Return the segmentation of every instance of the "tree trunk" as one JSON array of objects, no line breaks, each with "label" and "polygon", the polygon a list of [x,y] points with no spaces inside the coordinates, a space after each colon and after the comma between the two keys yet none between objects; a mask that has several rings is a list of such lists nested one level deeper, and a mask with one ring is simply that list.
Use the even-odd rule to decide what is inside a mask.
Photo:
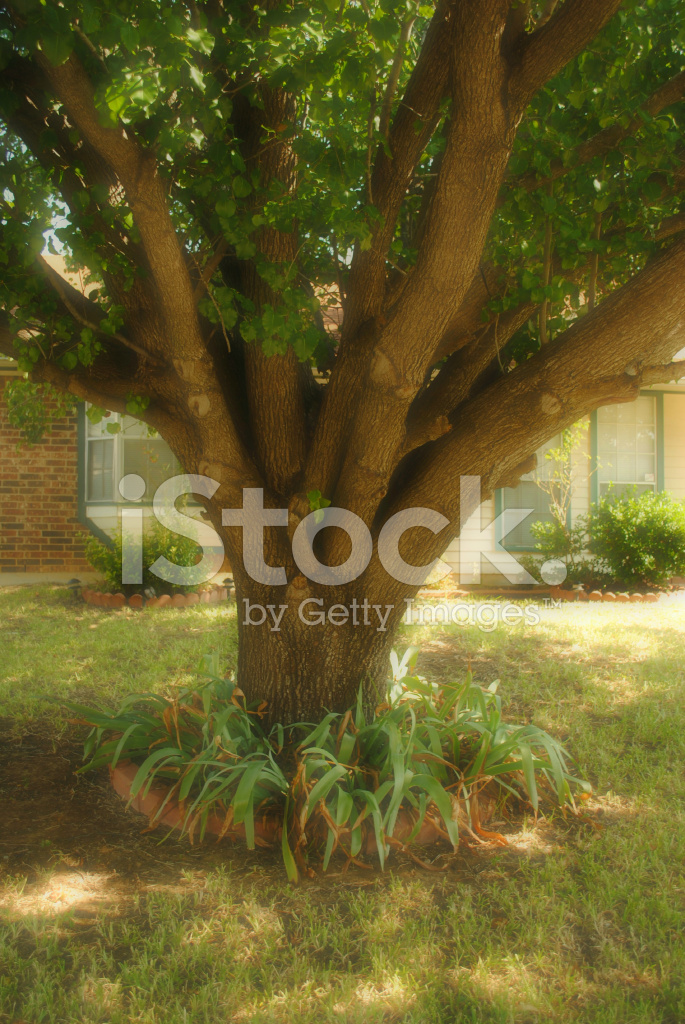
[{"label": "tree trunk", "polygon": [[284,588],[265,588],[240,575],[236,575],[238,635],[238,683],[249,701],[267,701],[266,716],[270,722],[320,721],[327,711],[343,711],[353,705],[361,685],[366,708],[374,706],[385,696],[389,668],[388,661],[394,635],[405,609],[404,603],[373,601],[359,580],[346,588],[318,587],[300,576]]}]

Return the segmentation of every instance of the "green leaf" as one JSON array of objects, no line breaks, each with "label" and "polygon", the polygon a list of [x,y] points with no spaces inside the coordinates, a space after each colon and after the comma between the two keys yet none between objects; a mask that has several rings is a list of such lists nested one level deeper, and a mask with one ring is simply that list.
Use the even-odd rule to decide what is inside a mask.
[{"label": "green leaf", "polygon": [[318,802],[325,799],[331,789],[337,782],[348,774],[348,769],[342,765],[333,765],[326,773],[323,778],[319,779],[312,789],[307,798],[307,813],[306,818],[308,819],[314,811]]},{"label": "green leaf", "polygon": [[288,879],[292,884],[298,882],[298,873],[297,866],[288,841],[288,831],[289,819],[290,799],[286,798],[283,817],[281,844],[281,849],[284,863]]},{"label": "green leaf", "polygon": [[40,44],[41,48],[49,62],[54,66],[60,66],[68,60],[73,48],[73,37],[70,32],[62,34],[58,33],[41,38]]},{"label": "green leaf", "polygon": [[240,259],[247,260],[255,256],[257,248],[255,243],[248,239],[244,239],[237,243],[235,247],[236,256]]},{"label": "green leaf", "polygon": [[243,773],[233,801],[234,813],[234,821],[238,824],[243,822],[250,811],[255,786],[265,768],[266,763],[264,759],[260,758],[256,763],[248,763]]},{"label": "green leaf", "polygon": [[148,756],[138,770],[131,785],[130,794],[131,799],[135,797],[142,787],[146,780],[151,781],[148,777],[153,766],[166,758],[173,758],[177,759],[182,758],[182,751],[175,747],[167,747],[157,750]]},{"label": "green leaf", "polygon": [[237,198],[243,198],[249,195],[252,191],[252,187],[248,181],[242,176],[239,175],[233,178],[232,186],[234,194]]},{"label": "green leaf", "polygon": [[203,92],[206,90],[206,85],[204,77],[199,68],[191,64],[189,66],[189,71],[191,79],[196,86]]},{"label": "green leaf", "polygon": [[211,54],[214,46],[214,38],[208,30],[203,28],[199,29],[190,28],[187,33],[187,38],[192,47],[197,50],[206,55]]}]

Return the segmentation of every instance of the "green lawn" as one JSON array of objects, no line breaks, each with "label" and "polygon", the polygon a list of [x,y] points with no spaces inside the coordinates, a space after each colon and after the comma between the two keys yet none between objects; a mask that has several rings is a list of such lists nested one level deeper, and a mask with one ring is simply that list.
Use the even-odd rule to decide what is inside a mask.
[{"label": "green lawn", "polygon": [[[235,611],[215,606],[140,614],[107,612],[71,603],[62,590],[0,590],[0,715],[3,719],[0,805],[10,809],[0,844],[0,1022],[35,1022],[293,1022],[415,1022],[423,1024],[573,1022],[585,1024],[683,1024],[685,1010],[685,606],[573,607],[547,613],[538,626],[502,626],[488,634],[472,628],[406,628],[397,645],[422,644],[419,670],[430,679],[461,678],[470,659],[475,677],[486,684],[499,677],[505,710],[510,720],[532,721],[562,738],[596,788],[583,823],[560,819],[503,823],[509,847],[463,848],[442,873],[431,873],[396,859],[386,872],[333,869],[291,888],[274,854],[249,854],[230,846],[196,848],[141,832],[145,820],[124,813],[102,777],[72,779],[77,756],[73,727],[47,696],[114,702],[131,690],[161,689],[189,680],[202,652],[218,650],[230,665],[235,657]],[[19,821],[20,794],[34,795],[40,809],[32,826]],[[33,762],[56,773],[40,804],[41,777]],[[88,813],[79,824],[72,814],[80,799]]]}]

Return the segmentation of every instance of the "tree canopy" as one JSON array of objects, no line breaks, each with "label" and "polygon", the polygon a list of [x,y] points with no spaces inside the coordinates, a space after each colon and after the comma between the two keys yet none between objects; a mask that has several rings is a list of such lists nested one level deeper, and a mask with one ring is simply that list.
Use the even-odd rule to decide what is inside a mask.
[{"label": "tree canopy", "polygon": [[[288,503],[292,529],[309,512],[311,491],[358,515],[375,531],[388,513],[417,504],[440,510],[458,528],[461,475],[481,476],[483,496],[518,477],[539,444],[598,405],[632,399],[643,385],[684,375],[670,360],[684,344],[685,16],[680,0],[440,0],[435,4],[390,0],[126,2],[18,1],[0,6],[0,120],[4,123],[0,228],[0,351],[16,355],[30,379],[24,402],[41,400],[36,383],[145,420],[167,439],[188,472],[206,473],[221,484],[208,513],[221,531],[220,507],[240,507],[242,487],[264,487],[268,503]],[[62,279],[42,256],[46,239],[88,276],[87,297]],[[407,544],[415,559],[438,552],[448,532]],[[222,529],[232,556],[238,559],[240,532]],[[339,538],[329,543],[332,562],[344,557]]]}]

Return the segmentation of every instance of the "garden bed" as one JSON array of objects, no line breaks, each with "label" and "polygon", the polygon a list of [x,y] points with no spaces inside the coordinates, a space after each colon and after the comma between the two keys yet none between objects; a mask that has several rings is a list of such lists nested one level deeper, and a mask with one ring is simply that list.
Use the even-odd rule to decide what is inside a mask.
[{"label": "garden bed", "polygon": [[[145,793],[142,789],[135,797],[131,798],[131,787],[139,766],[132,761],[124,761],[109,769],[111,783],[116,793],[125,800],[134,811],[147,816],[153,828],[164,827],[182,831],[185,814],[178,802],[172,799],[159,817],[155,817],[168,796],[171,785],[155,781]],[[282,809],[274,808],[260,816],[255,816],[254,835],[256,846],[275,847],[281,842],[283,814]],[[418,832],[411,841],[413,845],[425,847],[438,843],[449,842],[446,833],[432,816],[427,815]],[[244,824],[232,823],[227,827],[225,818],[212,813],[207,819],[206,832],[213,836],[245,840],[246,833]],[[415,821],[408,811],[400,810],[390,843],[394,846],[404,847],[415,825]],[[496,806],[496,797],[494,791],[481,791],[478,800],[478,827],[488,823],[493,817]],[[373,830],[368,830],[363,852],[368,855],[376,854],[377,846]],[[469,819],[464,803],[460,800],[459,817],[463,824]]]}]

